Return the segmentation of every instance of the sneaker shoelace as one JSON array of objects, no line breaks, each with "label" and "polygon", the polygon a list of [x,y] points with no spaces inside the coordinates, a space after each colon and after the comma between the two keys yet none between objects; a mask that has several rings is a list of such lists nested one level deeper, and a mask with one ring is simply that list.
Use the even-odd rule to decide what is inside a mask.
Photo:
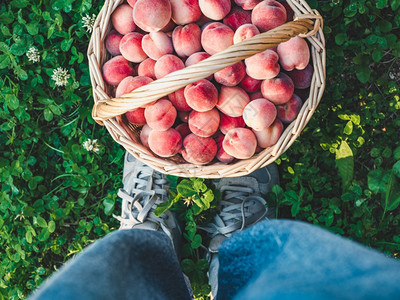
[{"label": "sneaker shoelace", "polygon": [[157,206],[168,198],[167,189],[162,187],[169,184],[165,177],[148,166],[144,165],[139,167],[133,172],[127,175],[127,181],[133,180],[132,191],[127,191],[123,189],[119,189],[118,196],[122,198],[122,212],[121,216],[113,216],[121,222],[121,229],[128,229],[148,221],[166,227],[162,217],[157,217],[152,213]]},{"label": "sneaker shoelace", "polygon": [[252,188],[248,187],[229,185],[231,186],[222,186],[220,189],[224,199],[220,201],[220,206],[221,208],[220,213],[215,216],[214,222],[203,228],[203,229],[212,234],[212,237],[221,234],[228,237],[234,232],[238,230],[243,230],[246,226],[246,224],[252,224],[264,219],[267,213],[267,208],[265,207],[264,212],[258,214],[254,212],[251,212],[250,208],[258,202],[263,206],[266,205],[266,201],[261,197],[257,195],[253,195],[254,191]]}]

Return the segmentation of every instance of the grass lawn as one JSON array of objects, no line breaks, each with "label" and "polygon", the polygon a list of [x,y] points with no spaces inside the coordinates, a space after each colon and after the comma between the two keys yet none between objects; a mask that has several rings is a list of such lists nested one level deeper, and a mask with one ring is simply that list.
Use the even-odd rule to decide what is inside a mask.
[{"label": "grass lawn", "polygon": [[[118,228],[118,223],[111,215],[120,213],[119,199],[116,194],[121,185],[124,149],[114,142],[106,130],[95,123],[91,117],[93,102],[86,52],[91,33],[87,30],[91,19],[98,14],[104,2],[88,0],[10,0],[0,2],[0,183],[0,299],[17,299],[24,298],[67,260],[97,239]],[[280,172],[281,186],[276,186],[268,196],[269,205],[276,208],[275,217],[296,219],[315,224],[396,257],[400,256],[400,99],[399,95],[400,71],[400,0],[327,0],[323,1],[309,0],[309,4],[320,11],[325,20],[324,29],[327,45],[327,86],[319,107],[301,135],[287,152],[277,160]],[[205,241],[196,226],[210,217],[212,209],[199,208],[193,200],[185,196],[172,206],[186,223],[182,267],[191,279],[195,294],[199,298],[205,298],[209,291],[205,273],[208,267],[200,244]],[[195,191],[202,198],[205,190],[210,190],[207,200],[213,208],[219,195],[210,182],[198,179],[181,181],[174,177],[173,192],[185,186],[202,186],[202,191]]]}]

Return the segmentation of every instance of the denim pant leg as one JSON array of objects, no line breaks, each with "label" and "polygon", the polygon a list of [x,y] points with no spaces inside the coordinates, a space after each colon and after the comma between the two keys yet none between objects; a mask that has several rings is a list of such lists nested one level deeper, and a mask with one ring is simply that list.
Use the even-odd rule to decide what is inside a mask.
[{"label": "denim pant leg", "polygon": [[164,233],[147,230],[136,229],[116,231],[90,245],[74,258],[69,261],[30,296],[30,299],[68,300],[117,299],[191,299],[176,255],[169,238]]},{"label": "denim pant leg", "polygon": [[376,251],[334,234],[316,226],[301,222],[285,220],[273,220],[261,222],[233,236],[225,241],[219,249],[219,287],[217,299],[293,299],[400,299],[400,261],[387,257]]}]

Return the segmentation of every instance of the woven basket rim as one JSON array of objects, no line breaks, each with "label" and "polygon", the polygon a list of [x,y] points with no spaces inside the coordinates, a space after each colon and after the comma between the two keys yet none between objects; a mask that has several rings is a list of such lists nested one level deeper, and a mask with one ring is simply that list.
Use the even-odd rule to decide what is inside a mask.
[{"label": "woven basket rim", "polygon": [[[105,126],[115,141],[121,145],[135,157],[161,173],[183,177],[193,177],[214,178],[244,176],[273,162],[292,145],[311,118],[322,97],[326,82],[326,57],[325,40],[322,30],[323,20],[318,11],[312,10],[304,0],[286,0],[295,13],[295,20],[314,20],[314,28],[301,36],[307,39],[311,47],[311,56],[314,72],[312,79],[309,96],[304,102],[298,117],[286,127],[277,143],[273,146],[265,149],[248,159],[236,161],[230,164],[225,164],[217,162],[209,165],[196,165],[174,160],[157,157],[137,140],[140,128],[126,125],[120,116],[107,119],[97,117],[97,106],[105,102],[110,103],[113,99],[109,96],[111,88],[104,82],[101,71],[101,67],[109,55],[105,49],[104,40],[111,28],[110,19],[112,13],[124,0],[106,0],[104,5],[96,19],[87,53],[89,62],[89,68],[94,100],[95,104],[92,114],[96,122]],[[115,116],[115,111],[120,112],[121,108],[110,107]],[[204,79],[208,76],[208,72],[202,72]],[[136,107],[142,106],[144,102],[137,104],[135,100]],[[180,71],[185,74],[186,68]],[[142,92],[138,89],[133,92]],[[147,99],[147,103],[152,102]],[[133,106],[128,109],[136,108]]]}]

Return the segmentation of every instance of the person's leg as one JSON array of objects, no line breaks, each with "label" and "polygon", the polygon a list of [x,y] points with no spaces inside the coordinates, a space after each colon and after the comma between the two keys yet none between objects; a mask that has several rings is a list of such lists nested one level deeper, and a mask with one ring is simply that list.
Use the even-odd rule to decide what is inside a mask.
[{"label": "person's leg", "polygon": [[154,211],[159,204],[168,200],[169,183],[165,176],[139,161],[127,153],[125,157],[123,177],[123,188],[117,193],[122,199],[122,208],[120,216],[114,216],[121,222],[120,231],[114,232],[85,249],[75,258],[70,261],[50,278],[31,298],[36,299],[90,299],[191,299],[189,292],[190,286],[184,279],[176,254],[181,236],[180,230],[173,214],[168,211],[158,217],[154,216]]},{"label": "person's leg", "polygon": [[191,299],[176,255],[170,239],[165,233],[148,230],[135,229],[116,231],[97,241],[68,262],[29,298],[32,299],[55,299],[59,300],[66,299],[83,299],[87,300],[96,299]]},{"label": "person's leg", "polygon": [[221,244],[219,251],[219,272],[218,276],[219,286],[217,299],[354,299],[400,299],[400,286],[398,279],[400,272],[400,262],[394,259],[389,258],[378,252],[367,248],[316,226],[301,222],[285,220],[274,220],[261,222],[241,232],[234,235]]}]

